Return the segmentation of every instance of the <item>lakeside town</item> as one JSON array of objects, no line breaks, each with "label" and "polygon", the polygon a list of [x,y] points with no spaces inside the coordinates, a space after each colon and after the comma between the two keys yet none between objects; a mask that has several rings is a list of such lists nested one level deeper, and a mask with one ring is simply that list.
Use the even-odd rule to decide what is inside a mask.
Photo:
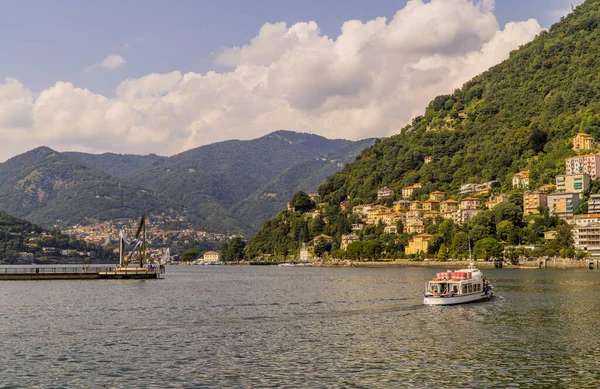
[{"label": "lakeside town", "polygon": [[[197,230],[188,225],[185,216],[163,214],[149,215],[146,219],[146,230],[147,256],[152,259],[164,258],[167,249],[175,255],[168,255],[167,262],[177,262],[180,252],[193,248],[201,247],[205,250],[215,249],[230,238],[228,235]],[[100,246],[111,247],[114,253],[118,255],[118,244],[120,231],[125,230],[127,234],[132,235],[137,227],[139,220],[124,218],[86,225],[77,225],[63,230],[63,233],[73,236],[86,242],[95,244]]]},{"label": "lakeside town", "polygon": [[[383,234],[409,234],[410,238],[404,249],[404,254],[409,257],[420,256],[427,257],[434,235],[426,233],[426,226],[447,219],[460,226],[468,222],[485,210],[493,210],[497,205],[511,201],[515,203],[522,201],[522,212],[523,218],[539,214],[545,207],[550,215],[565,221],[571,228],[573,248],[582,257],[600,257],[600,194],[589,194],[592,185],[600,176],[600,154],[591,152],[598,146],[593,136],[579,132],[572,141],[572,148],[578,155],[564,158],[565,173],[555,177],[555,181],[532,189],[529,170],[521,171],[513,175],[511,193],[503,192],[498,181],[463,184],[455,197],[438,190],[425,194],[418,191],[424,186],[420,183],[402,187],[399,193],[388,187],[382,187],[377,192],[377,203],[352,205],[351,198],[340,202],[339,208],[358,218],[360,222],[352,224],[352,233],[341,235],[339,250],[347,250],[353,243],[361,240],[359,233],[367,226],[383,226]],[[312,220],[323,218],[324,206],[318,193],[312,193],[308,196],[317,206],[304,216]],[[531,252],[542,246],[533,244],[512,244],[502,241],[504,252],[510,251]],[[545,242],[557,239],[557,230],[548,229],[542,232]],[[313,245],[322,240],[332,243],[333,237],[322,234],[313,239]],[[424,163],[432,163],[432,157],[426,157]],[[294,210],[292,204],[288,202],[288,210]],[[521,198],[515,202],[515,194]]]}]

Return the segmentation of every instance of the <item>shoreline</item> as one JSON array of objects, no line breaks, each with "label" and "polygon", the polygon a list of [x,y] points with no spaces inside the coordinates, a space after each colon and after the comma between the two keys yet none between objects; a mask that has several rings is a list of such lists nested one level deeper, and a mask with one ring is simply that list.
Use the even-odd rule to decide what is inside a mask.
[{"label": "shoreline", "polygon": [[[453,269],[468,268],[470,263],[473,263],[477,268],[486,269],[496,268],[495,263],[492,261],[429,261],[414,261],[406,260],[384,261],[347,261],[342,262],[320,263],[317,262],[312,265],[319,267],[350,267],[373,268],[419,268],[423,267],[430,268],[444,268]],[[590,263],[593,263],[594,269],[598,269],[600,264],[598,260],[594,259],[579,260],[565,259],[540,259],[524,262],[517,265],[503,263],[503,269],[521,269],[525,270],[540,269],[589,269]]]}]

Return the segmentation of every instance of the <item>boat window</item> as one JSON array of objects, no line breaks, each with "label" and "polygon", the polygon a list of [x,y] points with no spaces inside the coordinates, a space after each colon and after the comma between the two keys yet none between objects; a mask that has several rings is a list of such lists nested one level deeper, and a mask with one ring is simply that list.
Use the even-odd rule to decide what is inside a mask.
[{"label": "boat window", "polygon": [[463,285],[463,293],[467,293],[467,285]]},{"label": "boat window", "polygon": [[476,284],[478,285],[475,285],[475,291],[478,291],[476,292],[480,291],[480,284]]},{"label": "boat window", "polygon": [[473,285],[469,284],[471,285],[468,285],[468,293],[472,293],[473,291]]},{"label": "boat window", "polygon": [[458,285],[453,285],[452,288],[452,292],[456,294],[458,294],[459,289]]}]

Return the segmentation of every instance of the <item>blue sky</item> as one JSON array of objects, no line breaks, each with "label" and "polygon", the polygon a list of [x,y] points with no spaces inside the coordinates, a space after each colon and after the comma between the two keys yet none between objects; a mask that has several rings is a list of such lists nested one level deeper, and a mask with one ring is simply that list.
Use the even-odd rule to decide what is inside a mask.
[{"label": "blue sky", "polygon": [[[176,2],[139,0],[121,1],[81,1],[69,0],[39,1],[21,0],[3,2],[3,17],[0,26],[0,51],[2,55],[0,78],[15,77],[35,91],[49,87],[57,81],[71,81],[76,85],[107,95],[112,94],[116,85],[123,79],[141,76],[152,72],[191,71],[203,73],[210,70],[224,70],[222,66],[215,65],[211,53],[218,52],[222,47],[239,46],[248,42],[265,22],[287,21],[288,25],[304,21],[317,21],[323,34],[333,37],[337,36],[344,21],[354,19],[365,21],[382,15],[391,19],[396,11],[406,5],[406,0],[303,0],[268,0],[250,1],[246,0],[212,1],[181,0]],[[568,7],[570,2],[562,0],[498,0],[495,4],[495,14],[500,24],[534,18],[546,29],[557,19],[556,11]],[[123,56],[127,61],[126,65],[111,72],[85,70],[112,53]]]},{"label": "blue sky", "polygon": [[431,99],[461,86],[467,80],[508,57],[508,53],[527,42],[570,10],[570,0],[300,0],[129,1],[22,0],[0,2],[3,17],[0,26],[0,139],[0,161],[43,144],[61,151],[152,153],[169,155],[205,144],[231,139],[252,139],[280,129],[311,132],[332,138],[360,139],[368,137],[392,135],[422,111]]}]

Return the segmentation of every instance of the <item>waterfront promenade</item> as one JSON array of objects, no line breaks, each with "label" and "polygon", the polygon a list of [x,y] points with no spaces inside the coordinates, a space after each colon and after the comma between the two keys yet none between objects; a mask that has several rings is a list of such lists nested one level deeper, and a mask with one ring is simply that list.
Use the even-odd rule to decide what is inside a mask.
[{"label": "waterfront promenade", "polygon": [[[369,268],[382,268],[389,267],[393,268],[404,267],[415,267],[446,268],[450,269],[467,268],[470,263],[474,263],[477,268],[492,268],[496,267],[494,261],[421,261],[401,260],[379,261],[353,261],[347,260],[338,262],[329,262],[315,263],[315,266],[339,266]],[[504,262],[502,267],[513,269],[537,269],[541,268],[550,269],[588,269],[591,262],[596,270],[600,264],[597,259],[585,259],[581,260],[564,258],[552,258],[548,259],[538,258],[531,260],[522,261],[515,265]]]}]

